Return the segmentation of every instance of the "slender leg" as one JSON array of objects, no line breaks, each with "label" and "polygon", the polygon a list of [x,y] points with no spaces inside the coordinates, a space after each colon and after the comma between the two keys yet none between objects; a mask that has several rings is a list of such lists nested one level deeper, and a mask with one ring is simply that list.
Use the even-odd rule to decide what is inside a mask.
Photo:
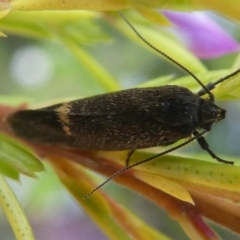
[{"label": "slender leg", "polygon": [[[211,155],[213,159],[215,159],[219,162],[226,164],[230,164],[232,165],[235,163],[231,161],[224,160],[220,158],[211,151],[208,144],[203,136],[201,136],[197,138],[197,140],[202,149],[206,151]],[[196,130],[193,134],[195,137],[199,136],[199,134]]]},{"label": "slender leg", "polygon": [[128,167],[130,162],[130,159],[132,155],[136,150],[132,150],[128,153],[127,158],[125,163],[126,165],[126,167]]}]

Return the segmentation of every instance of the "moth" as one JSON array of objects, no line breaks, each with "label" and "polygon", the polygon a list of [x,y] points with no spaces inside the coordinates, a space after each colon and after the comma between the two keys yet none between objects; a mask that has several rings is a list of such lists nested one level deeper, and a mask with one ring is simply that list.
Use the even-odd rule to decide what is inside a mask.
[{"label": "moth", "polygon": [[[195,94],[186,88],[179,86],[169,85],[159,87],[130,89],[91,97],[34,110],[23,110],[15,112],[8,116],[7,120],[14,132],[19,136],[28,140],[56,145],[61,145],[82,150],[99,150],[108,151],[133,150],[153,147],[156,146],[167,146],[192,135],[198,136],[198,130],[210,131],[213,124],[225,118],[226,111],[215,104],[212,99],[202,99],[200,94]],[[196,137],[203,149],[209,152],[211,156],[220,162],[229,163],[229,162],[221,159],[212,153],[210,149],[202,137]]]},{"label": "moth", "polygon": [[[232,162],[222,159],[215,154],[210,148],[203,136],[203,135],[211,130],[213,124],[224,119],[227,112],[215,104],[214,97],[211,91],[216,85],[238,74],[240,69],[220,79],[214,83],[205,86],[193,73],[166,54],[153,46],[141,36],[129,22],[125,19],[126,21],[133,30],[145,43],[176,64],[193,77],[199,84],[202,88],[197,94],[184,87],[175,85],[169,85],[147,88],[137,88],[108,93],[54,105],[39,109],[33,110],[23,110],[12,113],[7,117],[7,121],[17,136],[31,141],[63,146],[84,150],[98,150],[109,151],[130,150],[129,159],[134,150],[160,146],[168,146],[182,139],[193,136],[189,140],[154,157],[142,160],[119,171],[106,180],[101,186],[114,177],[132,167],[150,160],[179,148],[196,139],[202,148],[210,154],[213,158],[222,163],[233,164]],[[207,94],[209,98],[202,98]]]}]

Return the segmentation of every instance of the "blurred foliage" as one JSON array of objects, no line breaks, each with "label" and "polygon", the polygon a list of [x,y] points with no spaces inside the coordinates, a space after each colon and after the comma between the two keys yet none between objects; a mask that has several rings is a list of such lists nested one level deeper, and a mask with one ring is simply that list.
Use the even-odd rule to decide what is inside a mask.
[{"label": "blurred foliage", "polygon": [[[9,105],[15,105],[27,100],[35,107],[43,106],[68,99],[117,90],[138,85],[142,87],[169,84],[177,84],[188,87],[195,92],[200,89],[196,82],[189,76],[185,76],[177,69],[172,74],[173,68],[172,63],[159,59],[159,55],[152,54],[152,50],[140,41],[118,15],[114,13],[100,13],[84,11],[63,11],[74,6],[87,6],[85,1],[68,1],[67,6],[59,5],[61,1],[53,1],[52,6],[48,5],[49,1],[42,1],[40,8],[48,11],[33,11],[38,9],[35,1],[11,1],[11,6],[19,11],[12,11],[0,20],[0,30],[9,37],[1,40],[0,45],[1,97],[0,102]],[[123,194],[119,188],[110,186],[109,193],[122,195],[122,202],[114,201],[100,190],[89,199],[84,202],[81,197],[92,189],[103,180],[86,169],[69,161],[79,156],[69,154],[72,158],[62,153],[60,148],[58,155],[50,150],[44,154],[65,186],[110,239],[127,239],[131,237],[135,239],[168,239],[165,235],[157,231],[145,222],[149,222],[148,205],[138,211],[146,215],[144,222],[130,211],[138,200],[139,195]],[[166,181],[166,192],[176,191],[174,196],[191,203],[196,200],[189,196],[188,184],[194,184],[203,186],[207,188],[222,189],[217,195],[226,194],[225,190],[231,188],[232,193],[238,193],[239,181],[230,177],[238,176],[239,169],[226,166],[217,166],[211,163],[178,157],[165,157],[159,164],[159,169],[154,162],[134,172],[133,176],[145,183],[152,183],[153,187],[162,188],[160,182]],[[198,76],[205,84],[230,73],[239,66],[239,58],[234,54],[203,63],[181,45],[179,41],[163,29],[156,28],[153,24],[145,21],[142,17],[130,11],[125,14],[141,34],[156,47],[167,53]],[[5,135],[1,135],[1,152],[0,156],[1,173],[14,179],[19,179],[19,172],[31,176],[35,176],[35,171],[43,170],[41,163],[23,146],[10,139]],[[44,84],[37,85],[24,85],[18,82],[13,74],[13,61],[18,51],[23,50],[27,51],[32,48],[44,50],[52,70],[49,74],[48,79]],[[170,23],[161,15],[156,15],[156,11],[151,7],[161,7],[157,1],[118,1],[113,5],[109,1],[101,1],[92,5],[93,10],[99,10],[103,2],[106,9],[114,10],[134,6],[138,12],[154,22],[161,23],[166,26]],[[204,8],[219,11],[234,19],[239,19],[239,3],[233,1],[226,7],[223,1],[176,1],[169,1],[169,7],[175,9]],[[218,100],[240,100],[240,77],[236,77],[220,85],[213,91]],[[193,221],[186,216],[188,212],[170,215],[178,221],[189,237],[197,239],[199,235],[191,225]],[[125,153],[94,153],[87,156],[91,159],[110,159],[115,164],[124,165]],[[224,130],[216,127],[216,142],[211,145],[222,151],[223,145],[227,144],[218,136],[225,136]],[[183,239],[186,237],[171,223],[167,234],[173,238]],[[199,170],[199,178],[195,177],[183,186],[178,184],[184,179],[186,166],[189,170],[190,177]],[[157,212],[152,225],[159,229],[159,220],[163,221],[162,225],[166,227],[169,221],[161,217],[157,209],[151,213]],[[44,187],[38,186],[41,192],[49,192],[53,180],[44,181],[44,176],[40,176]],[[155,198],[142,192],[124,182],[128,180],[119,178],[121,183],[140,192],[156,203]],[[138,153],[134,157],[136,161],[145,157],[144,153]],[[172,169],[164,174],[160,172],[169,167],[169,161],[173,164]],[[212,181],[216,181],[214,187],[209,179],[209,171],[215,176]],[[98,170],[100,174],[111,175],[107,170]],[[17,206],[12,195],[8,203]],[[31,59],[25,58],[26,66],[31,66]],[[9,11],[9,6],[5,4],[5,14]],[[222,171],[226,178],[224,184],[221,175]],[[42,65],[40,65],[36,75],[40,74]],[[235,107],[236,111],[240,111],[238,102]],[[48,197],[43,196],[43,201],[48,202]],[[52,9],[61,9],[61,11],[52,11]],[[237,145],[235,154],[239,154]],[[184,189],[184,194],[177,188]],[[149,175],[148,167],[153,175]],[[8,217],[10,222],[15,221]],[[113,167],[110,162],[109,169]],[[17,239],[22,239],[16,234]],[[21,211],[18,216],[22,216]]]}]

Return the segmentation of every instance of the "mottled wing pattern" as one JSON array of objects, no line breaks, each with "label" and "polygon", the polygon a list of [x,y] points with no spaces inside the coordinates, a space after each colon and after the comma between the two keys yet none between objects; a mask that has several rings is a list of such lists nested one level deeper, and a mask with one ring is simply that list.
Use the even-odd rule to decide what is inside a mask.
[{"label": "mottled wing pattern", "polygon": [[127,150],[151,147],[161,145],[168,145],[190,135],[194,126],[191,125],[192,118],[189,115],[199,102],[199,98],[187,89],[179,86],[165,86],[161,87],[138,89],[132,89],[106,94],[99,95],[70,102],[55,105],[40,109],[19,111],[11,115],[8,120],[15,132],[20,136],[29,140],[38,141],[45,143],[62,145],[79,149],[104,150]]}]

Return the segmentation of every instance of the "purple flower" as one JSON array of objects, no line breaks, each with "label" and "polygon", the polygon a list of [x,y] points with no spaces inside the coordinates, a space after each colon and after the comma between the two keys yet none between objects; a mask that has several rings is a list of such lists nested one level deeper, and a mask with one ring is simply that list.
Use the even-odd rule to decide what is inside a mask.
[{"label": "purple flower", "polygon": [[187,48],[191,51],[197,56],[201,58],[213,58],[218,57],[222,55],[237,51],[240,49],[240,45],[227,33],[216,23],[210,18],[202,12],[196,12],[188,13],[168,11],[164,10],[165,11],[161,11],[176,27],[177,33],[183,40]]}]

